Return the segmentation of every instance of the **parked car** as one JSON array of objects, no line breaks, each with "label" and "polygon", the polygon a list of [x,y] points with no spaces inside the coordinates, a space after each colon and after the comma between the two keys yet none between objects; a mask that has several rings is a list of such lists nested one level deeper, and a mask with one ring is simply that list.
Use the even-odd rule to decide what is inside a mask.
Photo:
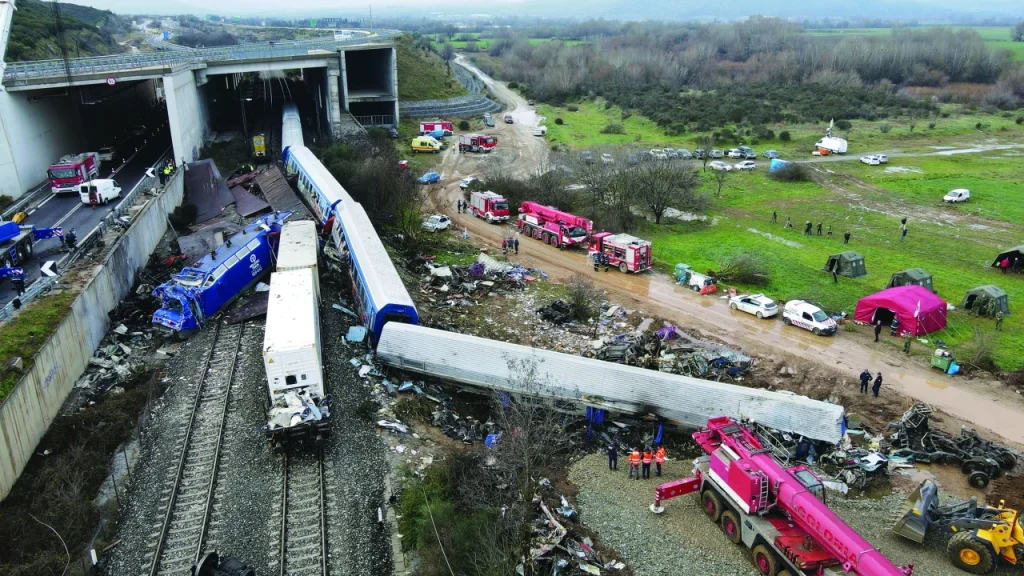
[{"label": "parked car", "polygon": [[794,300],[786,302],[783,312],[783,324],[799,327],[812,332],[816,335],[833,335],[837,330],[837,324],[826,313],[816,306],[801,300]]},{"label": "parked car", "polygon": [[741,150],[735,148],[727,150],[725,155],[729,158],[738,159],[743,157],[743,154]]},{"label": "parked car", "polygon": [[439,214],[434,214],[425,220],[422,224],[422,229],[433,232],[442,231],[448,229],[451,224],[451,220],[447,215]]},{"label": "parked car", "polygon": [[591,151],[581,151],[581,159],[587,164],[593,164],[594,162],[593,156]]},{"label": "parked car", "polygon": [[693,154],[686,149],[680,149],[676,151],[677,156],[682,159],[689,159],[693,158]]},{"label": "parked car", "polygon": [[606,164],[611,164],[615,161],[612,155],[608,153],[602,153],[601,158],[602,162]]},{"label": "parked car", "polygon": [[686,281],[688,287],[697,292],[703,295],[713,293],[717,291],[717,284],[715,279],[706,275],[694,272],[691,272]]},{"label": "parked car", "polygon": [[727,163],[723,161],[713,161],[708,164],[709,168],[716,171],[725,171],[727,172],[732,171],[733,167]]},{"label": "parked car", "polygon": [[756,163],[751,160],[745,160],[736,164],[735,168],[739,170],[754,170],[756,167]]},{"label": "parked car", "polygon": [[417,180],[421,184],[431,184],[439,182],[440,178],[439,172],[434,171],[428,171],[422,176]]},{"label": "parked car", "polygon": [[870,156],[865,156],[860,158],[860,162],[873,166],[877,166],[881,164],[881,163],[877,156],[873,155],[868,155]]},{"label": "parked car", "polygon": [[147,128],[145,124],[140,123],[134,125],[132,129],[133,135],[139,136],[143,136],[147,134]]},{"label": "parked car", "polygon": [[970,198],[970,191],[967,189],[953,189],[942,198],[946,202],[951,203],[968,202]]},{"label": "parked car", "polygon": [[762,156],[769,159],[776,159],[780,158],[780,154],[776,150],[772,149],[766,151],[762,153]]},{"label": "parked car", "polygon": [[535,104],[534,100],[531,99],[527,101],[528,105],[532,106],[536,105]]},{"label": "parked car", "polygon": [[474,182],[480,182],[478,183],[483,184],[482,180],[475,176],[469,176],[460,180],[459,185],[461,189],[466,189],[470,187]]},{"label": "parked car", "polygon": [[671,158],[676,158],[677,156],[675,149],[671,148],[664,148],[664,151],[666,155],[666,157]]},{"label": "parked car", "polygon": [[883,154],[876,154],[875,156],[878,158],[879,162],[883,164],[888,163],[888,159],[887,155]]},{"label": "parked car", "polygon": [[717,149],[713,149],[710,153],[710,157],[714,159],[719,159],[723,158],[723,153],[722,151]]},{"label": "parked car", "polygon": [[491,128],[495,127],[495,123],[493,119],[493,118],[488,115],[484,118],[484,122],[487,127],[491,127]]},{"label": "parked car", "polygon": [[514,120],[512,115],[507,113],[504,117],[504,122],[507,124],[513,124]]},{"label": "parked car", "polygon": [[651,149],[649,153],[653,158],[662,160],[667,159],[667,155],[663,149]]},{"label": "parked car", "polygon": [[729,302],[730,308],[752,314],[759,318],[771,317],[778,314],[778,305],[771,299],[762,294],[755,294],[753,295],[739,295],[731,298]]},{"label": "parked car", "polygon": [[545,136],[546,132],[546,127],[541,126],[537,128],[533,131],[533,135],[536,136]]},{"label": "parked car", "polygon": [[703,159],[707,154],[705,150],[703,149],[696,149],[693,154],[693,158],[699,159]]},{"label": "parked car", "polygon": [[116,155],[116,151],[114,147],[110,146],[104,146],[99,149],[98,154],[98,159],[102,162],[112,162]]},{"label": "parked car", "polygon": [[745,146],[738,147],[742,155],[741,158],[751,160],[757,158],[757,153],[752,148]]}]

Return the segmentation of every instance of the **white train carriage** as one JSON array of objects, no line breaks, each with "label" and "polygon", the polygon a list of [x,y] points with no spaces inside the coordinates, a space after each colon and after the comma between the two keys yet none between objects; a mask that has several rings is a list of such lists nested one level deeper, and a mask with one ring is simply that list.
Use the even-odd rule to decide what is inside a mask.
[{"label": "white train carriage", "polygon": [[287,152],[290,147],[300,147],[304,146],[304,142],[300,115],[297,106],[293,103],[288,103],[283,106],[282,123],[282,153],[286,162],[287,158]]},{"label": "white train carriage", "polygon": [[310,267],[272,273],[271,280],[264,340],[262,352],[267,377],[270,406],[265,432],[277,451],[286,446],[308,442],[320,443],[329,435],[329,398],[326,392],[321,349],[319,307],[314,292],[313,271]]},{"label": "white train carriage", "polygon": [[318,303],[320,298],[319,285],[319,269],[318,265],[319,243],[315,222],[308,220],[287,222],[282,228],[279,241],[277,265],[276,270],[280,272],[299,269],[310,269],[312,273],[314,292]]}]

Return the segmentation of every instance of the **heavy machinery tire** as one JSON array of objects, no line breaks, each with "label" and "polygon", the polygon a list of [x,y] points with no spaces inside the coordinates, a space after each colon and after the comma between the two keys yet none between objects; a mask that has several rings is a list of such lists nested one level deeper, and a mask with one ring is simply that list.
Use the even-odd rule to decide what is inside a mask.
[{"label": "heavy machinery tire", "polygon": [[962,531],[953,535],[947,545],[947,551],[951,562],[960,569],[973,574],[985,574],[994,570],[995,558],[988,544],[976,538],[973,531]]},{"label": "heavy machinery tire", "polygon": [[550,239],[550,235],[546,232],[545,232],[541,234],[541,238],[544,243],[548,243]]},{"label": "heavy machinery tire", "polygon": [[720,522],[722,530],[730,541],[734,544],[739,544],[742,538],[741,525],[737,514],[731,510],[727,510],[722,513]]},{"label": "heavy machinery tire", "polygon": [[735,303],[730,303],[730,307],[732,310],[736,310],[738,309],[738,305]]},{"label": "heavy machinery tire", "polygon": [[1004,451],[996,458],[1000,465],[1004,470],[1011,470],[1016,467],[1017,461],[1016,455],[1008,451]]},{"label": "heavy machinery tire", "polygon": [[722,505],[720,497],[711,489],[706,489],[702,494],[702,499],[704,511],[712,522],[719,522],[722,512]]},{"label": "heavy machinery tire", "polygon": [[979,470],[971,473],[969,476],[969,485],[978,489],[983,489],[987,487],[990,481],[990,476],[984,471]]},{"label": "heavy machinery tire", "polygon": [[559,241],[557,236],[550,236],[549,238],[549,242],[551,246],[558,248],[559,246]]},{"label": "heavy machinery tire", "polygon": [[623,262],[619,264],[619,268],[620,272],[624,274],[628,272],[628,268],[626,264],[626,263]]},{"label": "heavy machinery tire", "polygon": [[758,544],[752,550],[752,555],[755,566],[760,574],[764,576],[778,576],[778,561],[772,550],[767,546],[763,544]]},{"label": "heavy machinery tire", "polygon": [[33,250],[33,246],[31,241],[25,243],[25,251],[26,259],[27,259],[32,256]]},{"label": "heavy machinery tire", "polygon": [[533,238],[538,240],[541,239],[541,234],[542,234],[539,229],[535,228],[532,233],[533,233]]}]

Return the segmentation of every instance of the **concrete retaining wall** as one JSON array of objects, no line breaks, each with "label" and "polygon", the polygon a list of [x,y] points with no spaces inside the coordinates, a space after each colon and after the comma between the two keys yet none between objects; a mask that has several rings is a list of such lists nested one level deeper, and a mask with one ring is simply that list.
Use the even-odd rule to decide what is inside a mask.
[{"label": "concrete retaining wall", "polygon": [[184,68],[163,78],[174,157],[177,162],[197,160],[199,150],[202,146],[208,131],[209,121],[205,87],[197,85],[195,73],[190,68]]},{"label": "concrete retaining wall", "polygon": [[116,241],[103,263],[76,299],[68,316],[36,355],[32,366],[0,407],[0,500],[6,497],[78,379],[83,373],[90,357],[108,331],[110,322],[107,315],[132,289],[137,271],[143,268],[166,230],[168,214],[181,203],[183,196],[183,178],[180,170],[172,178],[164,192],[141,209],[129,230]]},{"label": "concrete retaining wall", "polygon": [[500,105],[481,94],[473,94],[442,100],[432,100],[405,102],[398,103],[403,117],[416,118],[435,118],[480,116],[486,112],[495,112],[501,109]]},{"label": "concrete retaining wall", "polygon": [[75,92],[70,95],[54,96],[32,100],[33,91],[17,92],[0,91],[0,194],[17,198],[23,193],[46,179],[47,167],[62,155],[83,152],[80,138],[81,126]]}]

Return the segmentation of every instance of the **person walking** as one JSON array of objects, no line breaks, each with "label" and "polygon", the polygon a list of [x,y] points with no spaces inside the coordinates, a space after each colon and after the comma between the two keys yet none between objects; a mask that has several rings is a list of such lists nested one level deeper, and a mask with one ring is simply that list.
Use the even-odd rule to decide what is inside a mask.
[{"label": "person walking", "polygon": [[834,284],[838,284],[837,266],[833,266],[831,270],[832,276],[833,274]]},{"label": "person walking", "polygon": [[514,238],[513,242],[514,250],[516,255],[518,255],[519,251],[519,242],[518,235]]},{"label": "person walking", "polygon": [[1010,265],[1009,258],[1007,257],[1000,262],[1000,267],[1003,274],[1007,274],[1006,273]]},{"label": "person walking", "polygon": [[995,331],[1001,331],[1001,327],[1003,320],[1004,316],[1002,310],[997,310],[995,317],[996,320],[995,325]]},{"label": "person walking", "polygon": [[602,263],[604,267],[604,272],[607,272],[609,269],[610,261],[610,257],[607,253],[603,253],[602,256]]},{"label": "person walking", "polygon": [[602,257],[600,252],[595,252],[593,255],[593,264],[595,272],[599,271],[599,264],[601,263]]},{"label": "person walking", "polygon": [[901,225],[901,232],[900,243],[904,242],[907,234],[907,226],[905,222]]},{"label": "person walking", "polygon": [[634,447],[629,458],[629,467],[628,478],[634,478],[634,473],[636,481],[640,479],[640,472],[641,454],[638,448]]},{"label": "person walking", "polygon": [[662,467],[665,461],[666,451],[663,445],[659,445],[655,453],[656,476],[660,477],[662,474]]},{"label": "person walking", "polygon": [[650,479],[650,469],[651,463],[653,459],[653,453],[649,446],[644,449],[642,460],[642,471],[644,479]]},{"label": "person walking", "polygon": [[617,470],[617,462],[618,450],[619,444],[617,439],[612,439],[612,441],[608,444],[607,448],[608,462],[609,470]]},{"label": "person walking", "polygon": [[882,320],[877,320],[874,327],[874,342],[879,342],[879,337],[882,330]]},{"label": "person walking", "polygon": [[160,185],[162,186],[166,184],[167,175],[166,170],[166,166],[160,168],[158,172],[159,180]]},{"label": "person walking", "polygon": [[69,251],[75,250],[77,241],[77,237],[74,229],[72,228],[65,236],[65,242],[67,246]]},{"label": "person walking", "polygon": [[785,227],[791,229],[793,228],[793,225],[790,216],[787,216],[787,221]]},{"label": "person walking", "polygon": [[864,370],[860,375],[860,393],[868,393],[868,385],[871,380],[871,374],[869,370]]},{"label": "person walking", "polygon": [[461,213],[462,212],[461,203],[461,199],[458,199],[457,202],[457,213]]},{"label": "person walking", "polygon": [[879,397],[879,392],[882,385],[883,380],[882,376],[880,372],[878,372],[873,384],[872,389],[873,396],[876,398]]},{"label": "person walking", "polygon": [[849,243],[849,242],[851,235],[850,231],[846,231],[844,234],[844,245]]},{"label": "person walking", "polygon": [[903,349],[905,354],[908,355],[910,354],[912,343],[913,337],[912,333],[908,331],[904,335],[904,345]]},{"label": "person walking", "polygon": [[819,236],[823,236],[823,223],[819,222],[817,225],[816,229],[818,237]]},{"label": "person walking", "polygon": [[775,224],[777,224],[777,212],[773,210],[772,217],[770,223]]},{"label": "person walking", "polygon": [[891,336],[895,337],[899,335],[900,322],[898,317],[894,317],[892,322],[890,325],[890,330]]},{"label": "person walking", "polygon": [[811,221],[806,221],[804,235],[808,236],[812,235],[812,229],[813,225]]},{"label": "person walking", "polygon": [[1010,268],[1013,272],[1018,273],[1020,272],[1021,263],[1019,257],[1015,257],[1012,264]]},{"label": "person walking", "polygon": [[507,255],[508,250],[507,245],[507,240],[503,238],[501,244],[502,251],[503,255]]},{"label": "person walking", "polygon": [[827,229],[827,237],[832,238],[833,235],[832,224],[830,224]]}]

